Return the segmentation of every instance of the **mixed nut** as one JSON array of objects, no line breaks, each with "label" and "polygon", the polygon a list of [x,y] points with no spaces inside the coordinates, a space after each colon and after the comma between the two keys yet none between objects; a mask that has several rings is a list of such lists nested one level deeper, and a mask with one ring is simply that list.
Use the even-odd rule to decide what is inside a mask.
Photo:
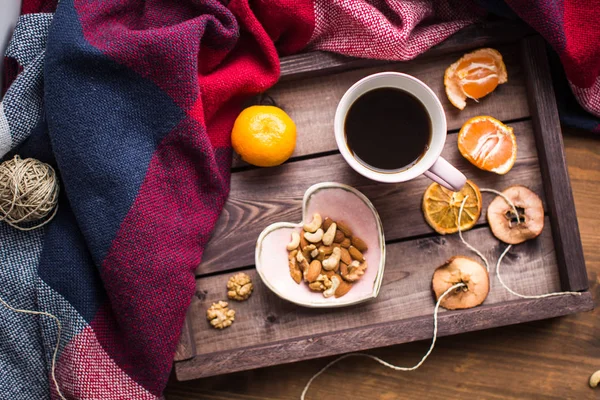
[{"label": "mixed nut", "polygon": [[218,303],[213,303],[211,307],[207,311],[207,319],[212,327],[219,329],[223,329],[231,325],[235,319],[235,311],[229,308],[227,302],[221,301],[216,302]]},{"label": "mixed nut", "polygon": [[253,285],[250,276],[245,273],[240,272],[230,277],[227,283],[228,294],[228,298],[233,300],[242,301],[248,299],[251,294],[253,290]]},{"label": "mixed nut", "polygon": [[290,275],[295,282],[299,284],[304,280],[311,290],[322,292],[324,297],[340,297],[348,293],[354,283],[364,275],[368,266],[364,254],[368,249],[366,243],[354,234],[344,221],[334,221],[329,218],[323,219],[320,214],[315,213],[311,222],[304,225],[301,232],[292,232],[290,241],[287,246]]},{"label": "mixed nut", "polygon": [[[229,308],[228,302],[222,301],[218,301],[217,303],[213,303],[206,313],[208,321],[213,328],[218,329],[223,329],[231,326],[235,319],[235,310]],[[240,301],[244,301],[248,299],[252,293],[253,289],[253,285],[250,277],[247,273],[240,272],[230,277],[226,285],[228,290],[227,293],[229,299]]]}]

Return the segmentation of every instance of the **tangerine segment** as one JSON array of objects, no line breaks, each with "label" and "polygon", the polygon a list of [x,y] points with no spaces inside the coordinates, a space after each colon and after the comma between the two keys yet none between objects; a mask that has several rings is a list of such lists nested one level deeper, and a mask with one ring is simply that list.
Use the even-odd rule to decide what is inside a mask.
[{"label": "tangerine segment", "polygon": [[444,84],[448,98],[453,105],[462,110],[466,105],[466,98],[479,99],[494,91],[498,85],[507,82],[507,75],[506,68],[501,55],[497,50],[489,48],[484,48],[466,54],[456,62],[449,66],[446,70],[444,78]]},{"label": "tangerine segment", "polygon": [[461,217],[461,232],[472,228],[478,220],[481,214],[482,204],[482,200],[480,191],[477,185],[469,179],[464,186],[459,192],[454,192],[441,186],[437,183],[432,183],[426,190],[423,197],[422,210],[426,221],[434,230],[442,235],[456,233],[458,230],[458,216],[461,205],[465,197],[468,196],[463,209],[463,213]]},{"label": "tangerine segment", "polygon": [[256,166],[267,167],[279,165],[286,161],[292,154],[295,148],[296,140],[296,126],[292,119],[280,108],[273,106],[251,106],[241,112],[234,123],[231,139],[233,148],[241,157],[245,161]]},{"label": "tangerine segment", "polygon": [[459,150],[462,155],[474,165],[483,170],[494,172],[501,175],[508,173],[515,163],[517,152],[517,144],[513,129],[494,118],[489,116],[479,116],[470,119],[464,124],[459,133],[457,141]]}]

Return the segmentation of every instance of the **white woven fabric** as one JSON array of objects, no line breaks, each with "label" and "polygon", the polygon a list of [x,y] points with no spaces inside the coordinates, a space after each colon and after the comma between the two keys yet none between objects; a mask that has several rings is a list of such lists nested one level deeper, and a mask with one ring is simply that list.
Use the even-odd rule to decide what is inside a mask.
[{"label": "white woven fabric", "polygon": [[[23,142],[40,121],[43,113],[43,70],[46,40],[53,14],[42,13],[38,14],[27,14],[20,17],[13,36],[5,54],[17,60],[24,69],[10,86],[1,103],[4,116],[4,126],[0,120],[0,158],[13,148]],[[6,137],[7,130],[10,136],[10,143]],[[5,147],[9,143],[9,148]]]}]

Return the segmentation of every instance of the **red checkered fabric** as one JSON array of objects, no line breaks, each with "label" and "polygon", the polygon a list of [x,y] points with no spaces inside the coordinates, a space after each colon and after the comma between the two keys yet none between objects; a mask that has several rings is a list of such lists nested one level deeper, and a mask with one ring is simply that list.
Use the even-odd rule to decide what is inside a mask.
[{"label": "red checkered fabric", "polygon": [[315,0],[315,28],[308,47],[312,50],[325,50],[356,57],[391,60],[407,60],[415,57],[459,30],[475,21],[483,12],[477,12],[470,1],[434,0],[397,0],[389,1],[339,0]]}]

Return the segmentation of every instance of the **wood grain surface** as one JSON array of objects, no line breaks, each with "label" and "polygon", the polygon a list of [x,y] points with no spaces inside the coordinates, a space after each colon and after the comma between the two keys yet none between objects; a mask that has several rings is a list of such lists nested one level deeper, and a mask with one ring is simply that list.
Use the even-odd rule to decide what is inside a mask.
[{"label": "wood grain surface", "polygon": [[[458,254],[468,255],[470,251],[461,243],[457,235],[445,237],[438,236],[389,244],[386,248],[386,269],[380,294],[377,300],[346,308],[325,310],[303,308],[280,299],[266,288],[253,268],[243,271],[250,275],[255,283],[255,291],[248,301],[230,304],[239,312],[235,322],[236,328],[222,331],[213,330],[204,319],[194,318],[190,321],[195,343],[206,343],[195,351],[198,355],[239,348],[242,339],[245,348],[298,337],[307,337],[351,329],[366,325],[389,322],[407,318],[432,315],[434,303],[430,288],[433,271],[451,257]],[[539,239],[514,247],[505,260],[505,282],[524,294],[539,294],[560,290],[560,285],[550,229],[546,229]],[[223,298],[229,274],[221,274],[197,280],[197,292],[191,306],[192,314],[199,315],[213,303]],[[505,248],[493,237],[487,225],[464,233],[465,239],[484,253],[490,262],[494,262]],[[492,288],[485,304],[492,304],[516,299],[506,292],[495,279],[490,279]]]},{"label": "wood grain surface", "polygon": [[192,336],[193,332],[191,331],[190,320],[190,315],[191,309],[188,309],[188,312],[186,316],[179,341],[174,358],[174,361],[180,361],[189,359],[193,357],[196,353],[196,346]]},{"label": "wood grain surface", "polygon": [[[331,123],[337,102],[348,86],[365,75],[382,70],[402,70],[418,76],[432,87],[445,103],[450,132],[443,155],[481,186],[502,189],[511,184],[525,184],[545,198],[537,151],[548,153],[549,148],[537,148],[532,127],[543,128],[545,123],[535,116],[532,120],[529,107],[541,108],[536,99],[527,101],[526,84],[543,95],[543,108],[553,114],[552,99],[540,86],[550,85],[548,76],[535,62],[522,63],[532,54],[513,45],[500,46],[508,65],[509,82],[487,98],[459,113],[448,105],[441,83],[444,68],[461,55],[441,52],[406,63],[380,65],[370,68],[281,82],[269,94],[274,102],[287,109],[298,124],[299,144],[291,161],[277,168],[256,169],[236,160],[230,197],[198,272],[197,289],[177,358],[186,360],[174,364],[179,378],[186,379],[260,367],[423,339],[431,337],[433,300],[428,287],[432,270],[461,248],[468,254],[455,236],[439,237],[424,222],[419,210],[422,194],[429,182],[424,177],[399,185],[382,185],[367,181],[346,166],[332,141]],[[252,275],[254,242],[259,232],[272,221],[299,221],[302,195],[311,184],[330,179],[355,186],[371,199],[381,215],[388,244],[388,261],[381,295],[374,301],[342,310],[317,310],[298,308],[280,300],[255,279],[256,290],[248,302],[232,304],[238,313],[234,327],[223,331],[210,330],[203,316],[209,303],[225,297],[225,282],[231,270],[246,270]],[[319,379],[309,394],[309,399],[498,398],[571,398],[570,392],[577,392],[577,399],[598,393],[582,390],[594,364],[598,364],[598,323],[579,314],[566,319],[575,323],[556,329],[547,328],[548,322],[525,324],[535,332],[547,332],[541,345],[522,327],[505,327],[496,335],[481,332],[440,339],[437,364],[406,374],[395,372],[361,359],[350,359]],[[166,393],[168,399],[203,398],[226,399],[273,398],[297,398],[306,380],[328,359],[292,364],[183,383],[172,382]],[[490,296],[482,307],[460,312],[441,312],[440,331],[441,336],[561,315],[591,308],[592,294],[526,300],[513,297],[499,286],[494,276]],[[548,225],[540,238],[514,248],[507,258],[503,276],[515,290],[530,294],[560,290],[559,269],[566,259],[555,252],[556,231],[553,227],[557,207],[570,207],[567,197],[557,203],[557,185],[553,190],[553,203],[545,202]],[[519,147],[517,163],[508,176],[498,176],[477,170],[460,157],[456,149],[456,131],[469,116],[488,113],[514,126]],[[466,233],[467,238],[486,251],[493,262],[504,246],[491,237],[483,215],[476,228]],[[425,352],[426,342],[373,351],[390,355],[393,361],[410,367]],[[598,229],[597,211],[590,229]],[[598,294],[597,276],[590,286]],[[528,42],[539,53],[539,42]],[[593,152],[598,159],[598,147],[591,147]],[[484,195],[484,205],[491,199]]]},{"label": "wood grain surface", "polygon": [[[381,292],[377,300],[342,309],[323,310],[300,308],[275,296],[261,282],[254,269],[246,270],[255,283],[255,291],[248,301],[229,304],[237,313],[234,329],[219,331],[212,329],[204,318],[199,318],[211,304],[223,298],[228,275],[224,274],[198,279],[196,295],[190,308],[191,315],[198,316],[189,321],[193,335],[192,342],[205,344],[197,347],[194,361],[175,364],[179,379],[213,375],[333,354],[349,352],[431,337],[433,308],[435,304],[430,287],[433,270],[455,254],[471,254],[455,235],[447,237],[431,237],[387,245],[386,271]],[[440,313],[440,336],[481,328],[480,322],[493,320],[498,326],[511,320],[516,322],[562,314],[569,299],[555,299],[556,303],[546,303],[542,306],[540,300],[520,300],[501,287],[496,275],[492,274],[490,292],[484,306],[471,313],[452,313],[444,311]],[[560,291],[560,283],[550,228],[546,229],[538,239],[513,248],[505,258],[503,279],[513,290],[526,295],[541,294]],[[465,239],[483,252],[490,262],[494,263],[505,247],[494,238],[485,226],[465,233]],[[574,303],[566,309],[573,311],[582,306]],[[270,352],[269,356],[259,356],[264,352]],[[519,300],[519,305],[511,303],[515,300]],[[200,368],[208,364],[211,368]]]},{"label": "wood grain surface", "polygon": [[[599,399],[600,391],[589,388],[587,381],[591,374],[600,368],[600,307],[595,310],[565,317],[440,338],[432,355],[419,370],[408,373],[392,371],[366,359],[351,359],[333,367],[316,381],[306,399],[354,399],[377,400],[418,399]],[[310,377],[334,357],[320,359],[179,383],[173,378],[166,391],[167,400],[211,399],[215,400],[282,399],[298,399],[304,385]],[[588,273],[588,281],[596,306],[600,303],[600,215],[597,210],[600,197],[600,137],[570,129],[565,129],[564,142]],[[368,351],[398,365],[412,365],[425,353],[430,341],[422,341]]]},{"label": "wood grain surface", "polygon": [[[320,76],[299,81],[283,82],[275,86],[266,93],[276,105],[284,109],[296,123],[298,136],[296,148],[292,158],[332,151],[337,149],[333,133],[333,122],[337,104],[347,89],[360,79],[371,74],[384,71],[392,71],[410,74],[424,82],[436,93],[446,112],[448,130],[453,131],[458,130],[468,118],[480,115],[490,115],[503,121],[510,121],[530,116],[527,100],[525,80],[518,45],[513,44],[499,47],[506,65],[508,74],[508,82],[498,87],[493,94],[482,99],[478,102],[470,101],[465,109],[461,111],[451,105],[446,96],[443,82],[444,70],[461,56],[456,54],[450,54],[405,62],[390,63],[385,65],[359,69],[331,75]],[[247,166],[237,155],[233,163],[234,167]]]},{"label": "wood grain surface", "polygon": [[[383,185],[366,179],[350,168],[339,154],[287,163],[279,167],[266,169],[255,169],[232,174],[230,195],[203,256],[203,260],[196,273],[200,275],[252,265],[254,261],[254,247],[259,233],[269,224],[282,221],[296,222],[301,220],[302,197],[305,191],[315,182],[330,181],[345,183],[355,187],[370,199],[378,211],[383,222],[386,240],[395,240],[434,233],[426,223],[420,210],[423,193],[431,181],[423,176],[405,183]],[[518,152],[517,160],[510,174],[502,176],[479,170],[463,158],[457,150],[456,134],[449,135],[442,155],[481,187],[503,190],[516,182],[523,182],[543,198],[543,189],[531,123],[525,121],[512,124],[517,138]],[[486,207],[484,207],[479,224],[486,222]],[[492,195],[484,194],[484,198],[489,200]],[[260,185],[260,191],[253,190]]]},{"label": "wood grain surface", "polygon": [[546,183],[544,187],[546,192],[547,208],[552,222],[553,232],[561,275],[561,282],[564,290],[586,290],[588,286],[585,271],[581,266],[585,264],[578,227],[576,223],[576,212],[572,206],[573,199],[563,148],[563,144],[557,107],[554,100],[555,94],[552,85],[547,84],[551,78],[544,39],[538,36],[525,39],[522,43],[523,63],[526,74],[528,89],[527,94],[531,108],[538,111],[532,115],[532,120],[538,148],[542,175]]}]

